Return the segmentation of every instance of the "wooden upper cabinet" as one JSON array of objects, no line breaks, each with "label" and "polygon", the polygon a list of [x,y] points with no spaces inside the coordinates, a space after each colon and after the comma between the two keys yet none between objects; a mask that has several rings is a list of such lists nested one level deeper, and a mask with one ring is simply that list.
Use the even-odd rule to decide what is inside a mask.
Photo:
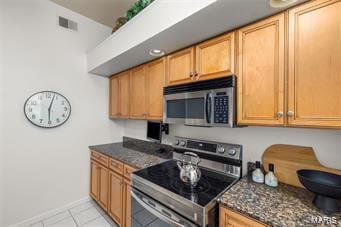
[{"label": "wooden upper cabinet", "polygon": [[110,102],[109,107],[109,116],[113,118],[118,117],[119,117],[120,111],[120,106],[119,108],[120,103],[119,96],[119,78],[117,77],[111,77],[110,80],[110,94],[109,98]]},{"label": "wooden upper cabinet", "polygon": [[123,177],[120,175],[114,172],[110,171],[109,174],[109,183],[110,181],[109,188],[109,202],[108,211],[109,215],[113,218],[118,225],[121,226],[123,221],[123,198],[124,194],[123,187]]},{"label": "wooden upper cabinet", "polygon": [[152,62],[147,65],[147,82],[146,80],[147,86],[147,95],[146,93],[147,101],[146,99],[147,105],[147,110],[148,114],[147,118],[150,119],[162,120],[163,114],[163,88],[165,85],[165,57],[160,59]]},{"label": "wooden upper cabinet", "polygon": [[179,84],[191,82],[194,78],[194,51],[195,51],[194,47],[190,47],[190,48],[185,49],[175,53],[167,56],[167,85]]},{"label": "wooden upper cabinet", "polygon": [[263,227],[267,226],[259,222],[244,216],[238,213],[224,207],[220,206],[219,213],[219,227]]},{"label": "wooden upper cabinet", "polygon": [[284,89],[285,57],[284,45],[285,35],[285,18],[283,13],[243,28],[238,31],[238,88],[238,124],[243,125],[284,125]]},{"label": "wooden upper cabinet", "polygon": [[234,70],[235,46],[234,33],[233,32],[224,35],[204,42],[196,45],[195,50],[196,62],[195,79],[199,80],[214,79],[212,78],[222,77],[234,74]]},{"label": "wooden upper cabinet", "polygon": [[130,86],[130,73],[131,72],[127,71],[111,77],[110,80],[110,86],[109,91],[110,89],[109,106],[109,116],[112,118],[129,118],[130,110],[129,101],[130,103],[130,90],[129,92]]},{"label": "wooden upper cabinet", "polygon": [[341,0],[316,0],[289,10],[289,64],[288,87],[289,96],[288,103],[288,116],[289,125],[315,127],[341,127],[341,121],[341,34]]},{"label": "wooden upper cabinet", "polygon": [[130,114],[130,94],[131,96],[130,89],[130,72],[125,72],[119,77],[120,101],[120,118],[129,118]]},{"label": "wooden upper cabinet", "polygon": [[130,118],[137,119],[145,119],[147,115],[146,106],[146,68],[144,65],[133,69],[131,70],[130,91],[131,89],[130,98],[131,96],[130,103]]}]

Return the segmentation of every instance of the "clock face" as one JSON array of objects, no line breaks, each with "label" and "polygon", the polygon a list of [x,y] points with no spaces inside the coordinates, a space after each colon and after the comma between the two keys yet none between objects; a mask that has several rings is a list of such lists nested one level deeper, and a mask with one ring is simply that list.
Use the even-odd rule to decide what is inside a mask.
[{"label": "clock face", "polygon": [[70,116],[71,112],[71,106],[68,100],[62,95],[58,93],[51,91],[43,91],[34,94],[28,98],[25,104],[24,108],[25,114],[28,120],[35,125],[40,127],[47,128],[51,128],[59,126],[66,122]]}]

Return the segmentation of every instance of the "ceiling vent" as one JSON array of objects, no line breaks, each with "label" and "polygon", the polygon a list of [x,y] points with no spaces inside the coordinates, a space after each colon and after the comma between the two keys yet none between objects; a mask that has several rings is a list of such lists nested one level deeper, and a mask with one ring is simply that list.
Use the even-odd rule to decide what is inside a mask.
[{"label": "ceiling vent", "polygon": [[64,28],[69,29],[76,31],[78,30],[78,24],[75,22],[60,16],[59,17],[58,22],[59,26]]}]

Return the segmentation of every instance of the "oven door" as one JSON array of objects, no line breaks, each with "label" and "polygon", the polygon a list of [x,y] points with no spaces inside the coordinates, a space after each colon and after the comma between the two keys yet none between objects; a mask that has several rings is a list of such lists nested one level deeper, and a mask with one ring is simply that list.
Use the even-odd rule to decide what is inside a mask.
[{"label": "oven door", "polygon": [[131,211],[131,215],[132,215],[131,219],[132,227],[147,227],[145,226],[152,227],[198,227],[196,225],[180,215],[159,203],[153,199],[141,192],[133,188],[132,187],[131,194],[132,198]]},{"label": "oven door", "polygon": [[164,117],[163,121],[166,123],[175,124],[181,124],[199,126],[212,126],[212,110],[213,106],[212,99],[212,90],[204,90],[206,91],[189,92],[164,95]]}]

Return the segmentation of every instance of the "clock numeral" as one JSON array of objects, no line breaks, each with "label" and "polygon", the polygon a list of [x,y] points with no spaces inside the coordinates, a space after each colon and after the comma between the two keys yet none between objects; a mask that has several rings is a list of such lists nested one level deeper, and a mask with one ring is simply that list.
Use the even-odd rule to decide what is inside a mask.
[{"label": "clock numeral", "polygon": [[31,101],[31,105],[37,105],[37,102],[35,101]]},{"label": "clock numeral", "polygon": [[56,120],[57,123],[60,123],[60,119],[58,117]]},{"label": "clock numeral", "polygon": [[42,96],[40,94],[38,97],[39,100],[42,100]]},{"label": "clock numeral", "polygon": [[48,124],[51,125],[52,123],[51,119],[50,121],[49,119]]},{"label": "clock numeral", "polygon": [[32,108],[31,107],[27,110],[30,112],[32,112]]},{"label": "clock numeral", "polygon": [[46,93],[46,98],[50,98],[49,99],[52,97],[51,93]]},{"label": "clock numeral", "polygon": [[68,109],[67,107],[64,107],[64,108],[65,113]]},{"label": "clock numeral", "polygon": [[65,101],[63,101],[62,100],[61,105],[65,105]]},{"label": "clock numeral", "polygon": [[34,114],[31,116],[33,120],[34,118],[35,120],[36,116]]},{"label": "clock numeral", "polygon": [[40,125],[43,121],[43,119],[39,119],[40,123]]}]

